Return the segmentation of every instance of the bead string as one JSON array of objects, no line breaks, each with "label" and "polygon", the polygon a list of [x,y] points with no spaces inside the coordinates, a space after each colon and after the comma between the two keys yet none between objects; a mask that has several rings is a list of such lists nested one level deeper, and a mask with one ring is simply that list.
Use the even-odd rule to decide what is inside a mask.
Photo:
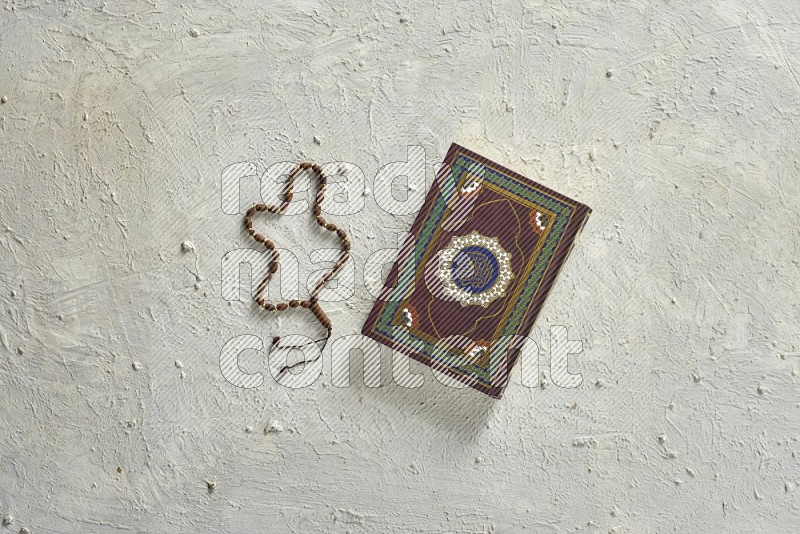
[{"label": "bead string", "polygon": [[[328,223],[321,215],[321,205],[324,199],[327,178],[319,165],[307,162],[303,162],[295,166],[288,176],[283,200],[279,205],[255,204],[248,209],[244,218],[245,227],[254,240],[263,244],[273,255],[266,275],[257,288],[255,299],[259,306],[268,311],[284,311],[290,308],[308,308],[326,330],[325,337],[312,342],[324,341],[320,353],[324,350],[332,331],[332,323],[319,304],[318,295],[322,289],[342,268],[349,258],[351,245],[346,232],[332,223]],[[318,178],[319,186],[314,205],[313,211],[317,224],[327,231],[336,233],[342,245],[342,252],[332,269],[323,276],[310,293],[308,300],[292,300],[275,303],[268,302],[264,296],[269,283],[279,267],[280,255],[274,243],[253,228],[252,218],[255,213],[265,211],[276,214],[283,214],[292,200],[295,180],[304,170],[311,170]],[[307,362],[301,361],[294,365],[286,365],[279,371],[278,377],[295,366]],[[273,338],[273,347],[279,343],[281,337],[277,336]],[[294,346],[301,347],[310,343]]]}]

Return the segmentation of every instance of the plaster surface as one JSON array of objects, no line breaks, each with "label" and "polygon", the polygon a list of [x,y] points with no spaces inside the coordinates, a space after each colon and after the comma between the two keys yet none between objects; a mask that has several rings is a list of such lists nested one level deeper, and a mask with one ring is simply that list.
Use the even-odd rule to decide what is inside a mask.
[{"label": "plaster surface", "polygon": [[[795,0],[631,1],[356,2],[319,2],[7,1],[0,6],[0,164],[0,512],[9,521],[0,532],[377,532],[800,532],[799,296],[800,12]],[[423,146],[429,177],[453,140],[591,206],[594,211],[531,335],[541,348],[540,371],[518,368],[503,400],[441,386],[425,367],[410,364],[426,383],[414,390],[392,384],[386,354],[382,388],[365,386],[357,356],[350,388],[333,387],[330,360],[313,386],[286,389],[268,377],[259,388],[235,388],[221,375],[220,351],[228,339],[247,334],[263,339],[264,349],[241,355],[242,369],[267,374],[266,355],[273,334],[312,333],[314,322],[301,315],[274,318],[259,313],[248,298],[229,304],[221,295],[221,258],[230,250],[251,247],[238,216],[222,212],[221,170],[236,162],[253,162],[260,170],[280,161],[350,162],[362,168],[369,190],[361,213],[329,217],[351,233],[356,294],[327,308],[339,337],[358,333],[373,300],[365,285],[366,260],[377,251],[395,246],[415,215],[389,215],[378,206],[371,181],[383,165],[407,159],[407,146]],[[305,214],[260,224],[299,256],[302,281],[312,273],[310,251],[336,245]],[[569,362],[583,382],[577,389],[556,387],[548,366],[549,327],[563,324],[584,349]],[[244,179],[242,197],[257,200],[258,180]]]}]

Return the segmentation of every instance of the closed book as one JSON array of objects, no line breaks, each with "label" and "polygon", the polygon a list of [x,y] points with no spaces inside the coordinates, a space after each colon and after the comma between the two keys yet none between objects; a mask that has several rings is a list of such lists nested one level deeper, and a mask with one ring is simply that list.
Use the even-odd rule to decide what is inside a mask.
[{"label": "closed book", "polygon": [[450,148],[387,278],[383,289],[363,326],[362,333],[494,398],[500,398],[507,386],[510,373],[558,274],[591,212],[590,208],[454,143]]}]

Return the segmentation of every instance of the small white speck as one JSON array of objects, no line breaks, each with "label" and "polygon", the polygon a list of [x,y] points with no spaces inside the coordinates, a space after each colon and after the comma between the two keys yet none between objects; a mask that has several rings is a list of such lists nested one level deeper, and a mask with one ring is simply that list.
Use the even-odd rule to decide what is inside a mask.
[{"label": "small white speck", "polygon": [[313,138],[313,142],[318,145],[321,145],[321,140],[318,136],[314,135]]},{"label": "small white speck", "polygon": [[6,95],[2,95],[4,96],[0,97],[0,102],[4,104],[8,102],[8,97]]},{"label": "small white speck", "polygon": [[662,434],[657,437],[659,443],[665,443],[666,439],[666,436],[663,434]]},{"label": "small white speck", "polygon": [[88,121],[89,117],[87,112],[85,112],[83,116],[83,120],[86,121]]},{"label": "small white speck", "polygon": [[757,392],[759,395],[763,395],[766,391],[762,384],[761,386],[760,383],[757,387]]},{"label": "small white speck", "polygon": [[175,360],[174,364],[176,368],[180,368],[179,369],[183,368],[183,365],[181,361],[179,360]]},{"label": "small white speck", "polygon": [[197,251],[196,250],[195,246],[192,241],[187,240],[181,244],[181,248],[183,252],[188,253]]},{"label": "small white speck", "polygon": [[195,38],[199,37],[200,33],[198,29],[194,28],[193,28],[189,30],[189,35],[194,38]]},{"label": "small white speck", "polygon": [[20,346],[17,350],[17,354],[19,355],[23,355],[24,353],[24,349],[21,347]]},{"label": "small white speck", "polygon": [[14,517],[10,515],[6,515],[5,517],[4,515],[3,521],[2,521],[4,525],[9,525],[13,523],[14,519]]},{"label": "small white speck", "polygon": [[138,362],[133,362],[132,365],[132,369],[136,371],[137,371],[141,370],[142,367],[140,363]]},{"label": "small white speck", "polygon": [[216,489],[217,484],[215,481],[207,480],[206,479],[206,484],[209,491],[212,491]]}]

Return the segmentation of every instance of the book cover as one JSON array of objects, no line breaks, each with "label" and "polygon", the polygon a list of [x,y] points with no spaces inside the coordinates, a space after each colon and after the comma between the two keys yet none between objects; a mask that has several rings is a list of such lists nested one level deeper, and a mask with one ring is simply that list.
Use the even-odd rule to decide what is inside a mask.
[{"label": "book cover", "polygon": [[507,384],[510,372],[556,278],[591,211],[589,207],[556,192],[461,146],[452,144],[389,274],[380,295],[365,322],[362,333],[494,398],[500,398]]}]

